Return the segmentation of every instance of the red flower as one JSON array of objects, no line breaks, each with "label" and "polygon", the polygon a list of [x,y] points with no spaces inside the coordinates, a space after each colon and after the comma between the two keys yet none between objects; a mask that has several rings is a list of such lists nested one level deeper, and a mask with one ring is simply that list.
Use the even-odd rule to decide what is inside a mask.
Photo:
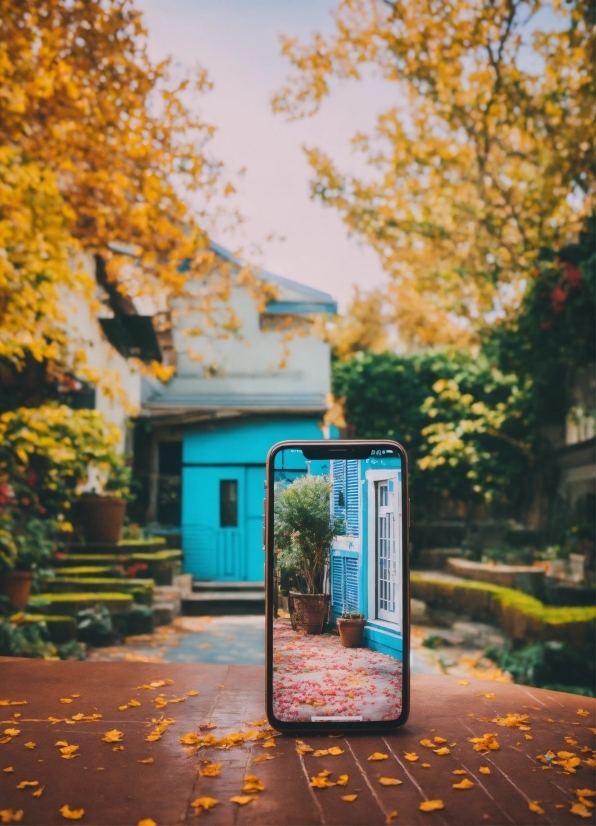
[{"label": "red flower", "polygon": [[567,295],[561,287],[557,286],[553,291],[551,295],[551,304],[554,312],[559,313],[563,311]]},{"label": "red flower", "polygon": [[38,474],[33,471],[31,471],[27,474],[26,478],[26,482],[28,486],[32,488],[36,486],[38,478]]},{"label": "red flower", "polygon": [[564,273],[563,282],[571,289],[578,288],[583,280],[583,275],[579,270],[570,263],[567,262],[563,264]]}]

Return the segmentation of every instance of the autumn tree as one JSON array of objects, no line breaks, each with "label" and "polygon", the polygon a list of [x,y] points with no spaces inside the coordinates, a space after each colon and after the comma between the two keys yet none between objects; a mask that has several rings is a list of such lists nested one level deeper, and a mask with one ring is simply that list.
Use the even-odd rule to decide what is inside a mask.
[{"label": "autumn tree", "polygon": [[369,66],[394,86],[394,104],[379,116],[375,134],[354,136],[354,144],[369,164],[370,174],[361,178],[339,169],[330,156],[313,146],[306,151],[313,172],[312,195],[340,212],[348,228],[372,245],[393,282],[386,296],[403,341],[415,345],[470,343],[492,312],[508,314],[518,306],[529,273],[544,248],[556,249],[574,239],[594,196],[594,155],[595,45],[593,5],[585,0],[548,3],[536,0],[341,0],[334,14],[334,31],[327,36],[316,33],[308,46],[284,37],[282,49],[295,71],[273,102],[275,110],[293,118],[312,115],[330,92],[332,80],[360,80]]},{"label": "autumn tree", "polygon": [[[204,69],[178,77],[169,60],[154,63],[148,55],[146,32],[131,0],[34,0],[24,3],[0,0],[0,283],[0,359],[21,371],[27,359],[73,370],[83,368],[83,354],[70,353],[64,329],[64,291],[78,291],[92,301],[93,282],[76,268],[81,251],[101,256],[109,281],[132,298],[149,294],[168,299],[187,295],[190,279],[211,271],[214,256],[208,251],[207,208],[211,199],[231,186],[222,181],[221,164],[210,157],[207,145],[214,129],[194,113],[195,96],[210,88]],[[220,275],[192,296],[196,306],[205,310],[228,297],[229,281]],[[114,251],[120,244],[133,251],[137,262]]]}]

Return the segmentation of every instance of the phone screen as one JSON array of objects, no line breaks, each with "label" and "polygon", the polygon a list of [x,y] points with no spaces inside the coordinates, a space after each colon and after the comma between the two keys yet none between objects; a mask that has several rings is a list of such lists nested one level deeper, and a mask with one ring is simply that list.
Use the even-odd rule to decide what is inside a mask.
[{"label": "phone screen", "polygon": [[308,458],[299,446],[276,451],[272,464],[272,564],[273,574],[270,694],[274,718],[282,723],[347,725],[353,723],[398,722],[404,711],[404,636],[408,635],[404,623],[404,519],[403,460],[397,444],[375,444],[359,452],[367,458]]}]

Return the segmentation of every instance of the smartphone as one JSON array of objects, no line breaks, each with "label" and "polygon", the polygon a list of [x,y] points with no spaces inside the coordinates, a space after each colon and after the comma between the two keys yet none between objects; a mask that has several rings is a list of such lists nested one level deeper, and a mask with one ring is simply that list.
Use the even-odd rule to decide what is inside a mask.
[{"label": "smartphone", "polygon": [[404,725],[409,713],[409,607],[408,542],[409,510],[406,450],[395,441],[337,441],[280,442],[270,449],[267,460],[265,532],[266,568],[266,623],[267,713],[271,726],[285,732],[346,732],[359,729],[384,730]]}]

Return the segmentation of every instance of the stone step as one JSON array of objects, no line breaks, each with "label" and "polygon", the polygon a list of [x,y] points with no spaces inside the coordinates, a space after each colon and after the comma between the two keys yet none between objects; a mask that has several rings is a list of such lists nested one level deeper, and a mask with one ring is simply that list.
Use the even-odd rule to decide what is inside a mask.
[{"label": "stone step", "polygon": [[260,591],[264,590],[264,582],[231,581],[193,580],[192,585],[193,592],[210,592],[215,590],[219,592],[230,591]]},{"label": "stone step", "polygon": [[152,609],[154,626],[156,627],[171,624],[175,618],[176,614],[176,608],[174,602],[169,602],[166,601],[162,602],[157,602],[153,604]]},{"label": "stone step", "polygon": [[212,583],[212,589],[183,594],[181,604],[182,615],[189,616],[247,614],[264,614],[265,608],[265,594],[263,588],[251,588],[242,588],[235,590],[219,588],[220,583]]},{"label": "stone step", "polygon": [[65,546],[65,553],[101,554],[104,553],[150,553],[162,551],[168,547],[165,538],[159,537],[155,537],[150,539],[132,540],[122,540],[118,543],[71,543]]},{"label": "stone step", "polygon": [[32,596],[27,607],[29,611],[36,611],[44,614],[76,616],[78,611],[92,607],[99,603],[105,604],[112,615],[126,614],[133,604],[133,598],[131,594],[127,594],[115,592],[95,592],[93,593],[46,593]]},{"label": "stone step", "polygon": [[154,584],[153,579],[128,579],[111,577],[69,577],[60,575],[53,577],[46,577],[41,580],[41,593],[71,593],[78,592],[83,593],[90,592],[119,592],[133,594],[136,602],[144,604],[151,604],[153,598]]}]

